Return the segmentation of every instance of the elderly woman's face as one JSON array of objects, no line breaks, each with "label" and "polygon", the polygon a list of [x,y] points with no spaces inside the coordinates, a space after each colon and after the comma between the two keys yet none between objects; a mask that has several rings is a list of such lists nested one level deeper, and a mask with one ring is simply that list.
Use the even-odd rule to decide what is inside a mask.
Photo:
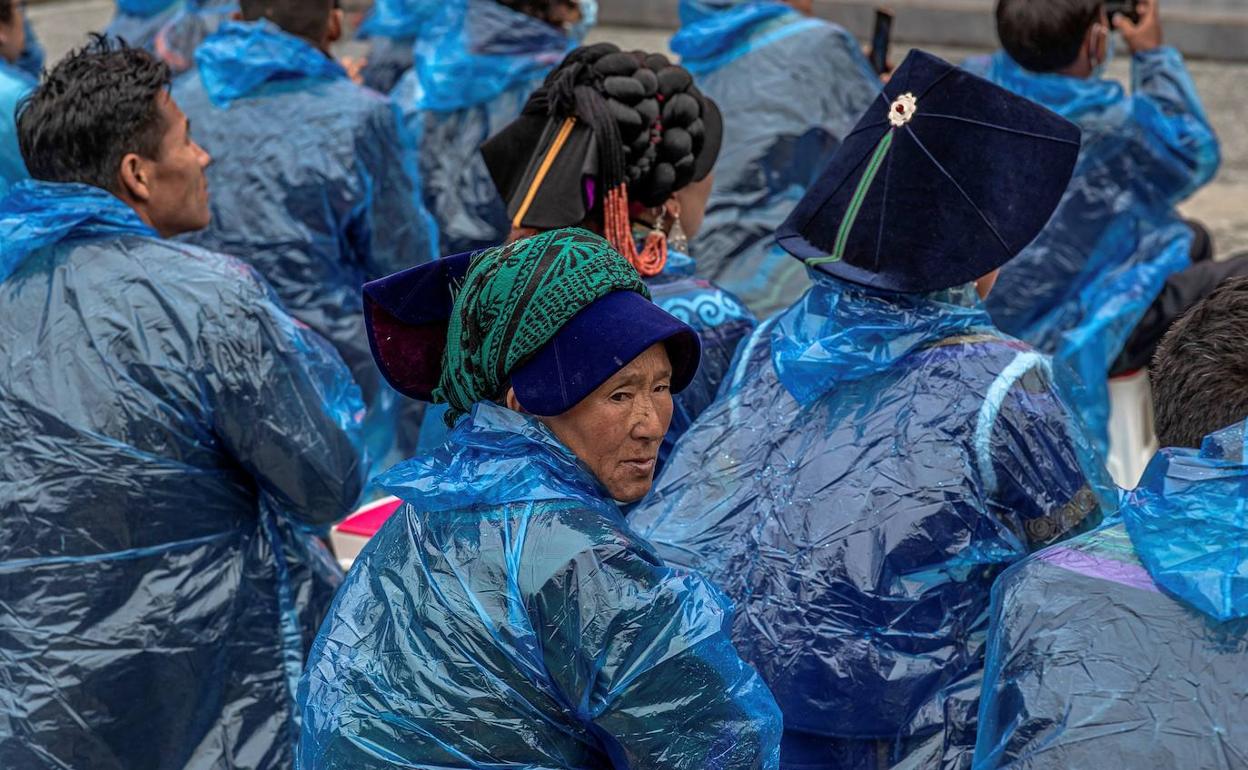
[{"label": "elderly woman's face", "polygon": [[552,432],[590,468],[615,500],[631,503],[644,497],[652,485],[659,448],[672,420],[673,404],[670,388],[672,369],[664,344],[656,344],[645,351],[572,409],[560,416],[542,419]]}]

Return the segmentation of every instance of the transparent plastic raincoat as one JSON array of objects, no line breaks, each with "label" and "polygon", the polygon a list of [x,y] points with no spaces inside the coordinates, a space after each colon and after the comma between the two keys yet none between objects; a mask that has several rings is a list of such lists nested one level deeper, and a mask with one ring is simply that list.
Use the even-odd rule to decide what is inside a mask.
[{"label": "transparent plastic raincoat", "polygon": [[698,274],[742,298],[759,317],[767,317],[795,302],[809,285],[803,265],[774,244],[772,235],[796,205],[840,143],[879,92],[881,86],[852,35],[835,24],[804,17],[782,2],[726,0],[681,0],[682,28],[670,43],[703,92],[715,100],[727,119],[721,153],[715,167],[715,182],[703,227],[690,248],[698,263]]},{"label": "transparent plastic raincoat", "polygon": [[175,17],[184,4],[185,0],[117,0],[115,14],[104,33],[109,36],[122,39],[132,46],[152,50],[160,30]]},{"label": "transparent plastic raincoat", "polygon": [[358,38],[371,41],[366,64],[362,73],[365,85],[383,93],[389,93],[414,63],[414,47],[421,28],[427,18],[439,9],[441,2],[437,0],[376,0],[358,31]]},{"label": "transparent plastic raincoat", "polygon": [[1248,467],[1245,463],[1245,425],[1237,425],[1207,438],[1202,450],[1164,450],[1155,457],[1139,487],[1125,496],[1122,522],[1041,552],[1006,573],[996,585],[975,768],[1081,769],[1112,767],[1186,767],[1228,770],[1248,765],[1248,691],[1243,684],[1248,665]]},{"label": "transparent plastic raincoat", "polygon": [[68,767],[113,770],[196,767],[290,768],[298,724],[294,692],[302,661],[342,575],[317,536],[352,507],[363,481],[359,444],[360,394],[333,348],[289,316],[256,273],[238,260],[158,238],[129,207],[97,188],[25,181],[0,206],[0,485],[0,750],[0,768]]},{"label": "transparent plastic raincoat", "polygon": [[1079,125],[1083,132],[1082,154],[1066,196],[1041,236],[1004,268],[987,305],[997,326],[1060,359],[1058,370],[1072,377],[1059,383],[1069,403],[1079,409],[1104,452],[1107,446],[1108,403],[1107,374],[1142,315],[1159,294],[1167,277],[1189,266],[1192,235],[1174,208],[1211,179],[1220,165],[1219,145],[1180,54],[1170,47],[1133,55],[1131,96],[1115,81],[1029,73],[1002,52],[968,62],[966,68],[1008,89],[1036,101]]},{"label": "transparent plastic raincoat", "polygon": [[580,30],[567,34],[538,19],[511,10],[491,0],[455,0],[445,3],[423,24],[415,50],[416,65],[401,79],[394,92],[410,131],[418,138],[420,166],[426,204],[438,223],[442,254],[454,254],[502,244],[509,232],[505,207],[479,152],[479,145],[518,116],[530,93],[578,42]]},{"label": "transparent plastic raincoat", "polygon": [[814,288],[791,309],[762,325],[743,345],[717,400],[684,435],[649,496],[628,520],[671,563],[697,569],[722,588],[737,605],[733,639],[744,658],[760,670],[785,714],[784,765],[794,767],[872,767],[921,750],[952,767],[969,765],[990,587],[998,572],[1036,548],[1099,523],[1102,509],[1081,465],[1091,458],[1052,388],[1046,356],[996,332],[970,286],[930,295],[878,295],[814,272]]},{"label": "transparent plastic raincoat", "polygon": [[182,73],[194,67],[194,53],[202,42],[215,32],[239,10],[238,0],[184,0],[184,5],[156,34],[153,46],[155,53],[168,64],[175,74]]},{"label": "transparent plastic raincoat", "polygon": [[16,129],[16,111],[21,98],[36,84],[24,71],[0,60],[0,199],[4,196],[12,185],[28,176],[20,150]]},{"label": "transparent plastic raincoat", "polygon": [[382,486],[405,501],[356,561],[313,648],[299,694],[305,717],[298,767],[310,770],[424,767],[501,768],[775,768],[781,717],[759,676],[737,656],[727,635],[731,606],[717,590],[696,574],[666,567],[633,532],[593,476],[539,421],[488,403],[481,403],[453,429],[450,441],[432,455],[400,465],[383,476]]},{"label": "transparent plastic raincoat", "polygon": [[331,341],[351,368],[370,408],[366,434],[371,462],[377,470],[409,455],[423,414],[420,404],[401,398],[384,383],[373,362],[363,326],[362,283],[434,258],[435,228],[420,199],[412,143],[389,100],[351,82],[340,65],[310,45],[267,22],[229,22],[198,48],[196,69],[174,85],[174,97],[191,120],[195,138],[215,159],[208,170],[213,218],[208,229],[185,237],[189,242],[238,256],[255,266],[273,286],[291,313]]}]

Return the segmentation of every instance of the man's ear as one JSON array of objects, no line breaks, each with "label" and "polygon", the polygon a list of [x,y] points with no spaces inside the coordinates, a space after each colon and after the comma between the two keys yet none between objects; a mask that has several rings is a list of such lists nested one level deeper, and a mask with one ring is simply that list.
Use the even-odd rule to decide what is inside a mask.
[{"label": "man's ear", "polygon": [[342,38],[344,23],[344,13],[342,9],[336,8],[331,13],[326,31],[326,35],[325,48],[327,49]]},{"label": "man's ear", "polygon": [[230,17],[232,21],[240,22],[245,21],[243,14],[240,10],[232,13]]},{"label": "man's ear", "polygon": [[130,153],[123,157],[120,167],[118,177],[122,197],[127,198],[137,203],[148,203],[152,197],[148,164],[138,154]]}]

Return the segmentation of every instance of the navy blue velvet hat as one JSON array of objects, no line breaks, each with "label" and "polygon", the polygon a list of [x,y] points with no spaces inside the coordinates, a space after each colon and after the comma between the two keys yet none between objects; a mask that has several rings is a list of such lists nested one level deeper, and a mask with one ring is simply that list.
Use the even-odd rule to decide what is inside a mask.
[{"label": "navy blue velvet hat", "polygon": [[882,93],[834,155],[828,166],[776,233],[781,246],[808,265],[847,281],[885,291],[924,293],[969,283],[1008,263],[1042,231],[1065,193],[1079,155],[1081,133],[1077,126],[1045,108],[917,49],[906,58]]},{"label": "navy blue velvet hat", "polygon": [[[701,360],[701,342],[696,332],[640,294],[618,290],[585,307],[557,332],[553,339],[511,373],[511,382],[520,403],[531,415],[553,416],[565,413],[655,343],[664,343],[672,365],[671,391],[678,394],[692,382]],[[399,393],[430,403],[441,378],[449,321],[454,305],[454,291],[467,273],[474,253],[452,256],[394,274],[364,285],[365,322],[370,346],[382,375]]]}]

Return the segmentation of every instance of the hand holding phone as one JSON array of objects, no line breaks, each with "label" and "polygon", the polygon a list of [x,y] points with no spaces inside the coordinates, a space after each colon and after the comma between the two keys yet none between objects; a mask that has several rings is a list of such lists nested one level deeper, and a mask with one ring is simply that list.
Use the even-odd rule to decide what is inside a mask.
[{"label": "hand holding phone", "polygon": [[881,75],[887,74],[890,70],[888,59],[894,16],[894,12],[886,8],[877,8],[875,18],[875,24],[870,55],[870,62],[875,72]]},{"label": "hand holding phone", "polygon": [[1110,22],[1112,27],[1122,35],[1132,53],[1138,53],[1155,49],[1163,46],[1163,34],[1158,7],[1158,0],[1130,0],[1135,17],[1122,13],[1111,16]]}]

